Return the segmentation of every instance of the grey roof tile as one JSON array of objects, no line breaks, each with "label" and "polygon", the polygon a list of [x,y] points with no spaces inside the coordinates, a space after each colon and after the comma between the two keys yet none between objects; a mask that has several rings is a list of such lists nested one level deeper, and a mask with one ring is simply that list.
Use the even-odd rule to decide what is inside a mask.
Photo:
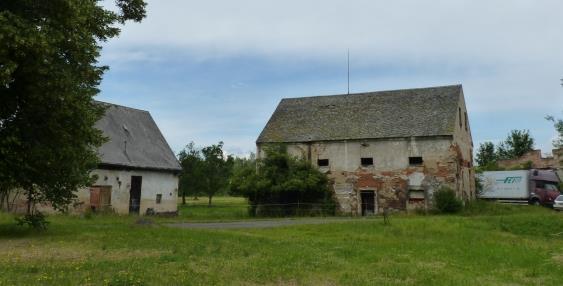
[{"label": "grey roof tile", "polygon": [[102,102],[97,102],[107,107],[105,114],[95,125],[109,140],[98,149],[98,153],[103,164],[146,169],[155,169],[175,171],[182,170],[174,154],[148,111],[141,110]]},{"label": "grey roof tile", "polygon": [[462,85],[446,86],[349,94],[295,98],[286,98],[281,101],[257,140],[257,143],[290,142],[302,142],[336,140],[386,138],[421,136],[452,135],[454,131],[457,108],[462,92]]}]

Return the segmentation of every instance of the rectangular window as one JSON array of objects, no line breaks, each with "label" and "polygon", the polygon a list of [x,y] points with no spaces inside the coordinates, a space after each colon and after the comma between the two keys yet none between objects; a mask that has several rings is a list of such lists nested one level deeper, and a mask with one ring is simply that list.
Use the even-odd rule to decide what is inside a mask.
[{"label": "rectangular window", "polygon": [[317,162],[319,167],[325,167],[329,166],[329,159],[318,159],[318,161]]},{"label": "rectangular window", "polygon": [[422,157],[409,157],[409,165],[421,165],[423,164],[423,160]]},{"label": "rectangular window", "polygon": [[162,199],[162,194],[157,194],[156,197],[156,204],[160,204]]},{"label": "rectangular window", "polygon": [[465,130],[468,131],[468,119],[467,112],[464,113],[465,117]]},{"label": "rectangular window", "polygon": [[371,158],[361,158],[361,165],[364,166],[373,166],[373,158],[369,157]]},{"label": "rectangular window", "polygon": [[412,189],[410,190],[409,191],[409,199],[412,200],[424,200],[425,198],[425,192],[424,190],[420,190]]}]

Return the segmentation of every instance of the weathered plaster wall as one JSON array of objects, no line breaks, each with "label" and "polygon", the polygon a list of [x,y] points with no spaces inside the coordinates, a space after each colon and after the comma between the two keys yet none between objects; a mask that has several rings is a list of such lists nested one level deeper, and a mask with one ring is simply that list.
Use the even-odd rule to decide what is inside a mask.
[{"label": "weathered plaster wall", "polygon": [[[92,172],[92,174],[99,176],[93,186],[111,186],[111,207],[118,213],[126,214],[129,213],[129,201],[132,176],[142,176],[140,214],[145,214],[147,209],[151,208],[156,212],[177,212],[178,178],[176,175],[170,173],[136,170],[111,170],[98,169]],[[84,203],[84,207],[89,207],[90,193],[89,188],[79,190],[77,194],[79,200]],[[162,194],[162,199],[160,204],[156,203],[157,194]]]},{"label": "weathered plaster wall", "polygon": [[[339,203],[341,211],[345,213],[361,214],[361,199],[359,194],[363,190],[373,190],[376,194],[376,212],[382,212],[385,208],[397,210],[402,210],[428,206],[433,192],[441,186],[447,186],[459,192],[461,175],[459,147],[454,144],[451,135],[441,137],[415,138],[382,139],[301,143],[288,144],[288,153],[294,156],[310,159],[315,165],[318,159],[329,159],[329,167],[318,167],[321,171],[326,172],[331,180],[335,196]],[[423,164],[414,166],[409,164],[409,157],[423,157]],[[373,158],[373,166],[361,166],[361,157]],[[263,148],[258,145],[258,157],[265,156]]]},{"label": "weathered plaster wall", "polygon": [[471,135],[471,128],[463,94],[460,97],[460,101],[458,107],[458,113],[456,117],[456,122],[454,131],[453,142],[459,149],[460,154],[459,157],[459,168],[460,166],[458,185],[457,189],[459,190],[458,196],[465,200],[475,198],[475,175],[473,169],[473,143]]},{"label": "weathered plaster wall", "polygon": [[[98,176],[96,182],[91,186],[98,186],[111,187],[111,208],[116,212],[122,214],[129,214],[129,202],[131,182],[131,176],[142,176],[140,211],[141,215],[145,214],[147,209],[151,208],[157,213],[177,211],[178,184],[178,177],[171,173],[136,170],[114,170],[96,169],[91,173]],[[77,191],[78,204],[70,209],[71,212],[80,212],[90,208],[90,188],[85,188]],[[17,199],[13,211],[16,212],[25,212],[27,203],[26,196],[22,193]],[[55,212],[50,205],[37,205],[36,208],[43,212],[50,213]],[[161,203],[157,205],[156,200],[157,193],[162,195]]]}]

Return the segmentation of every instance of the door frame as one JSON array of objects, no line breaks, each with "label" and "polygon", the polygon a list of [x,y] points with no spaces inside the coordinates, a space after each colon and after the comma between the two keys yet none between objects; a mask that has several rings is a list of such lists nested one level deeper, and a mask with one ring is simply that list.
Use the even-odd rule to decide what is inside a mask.
[{"label": "door frame", "polygon": [[373,204],[374,208],[374,212],[373,215],[379,214],[378,213],[378,193],[375,189],[371,188],[362,188],[358,190],[359,197],[358,195],[358,202],[359,209],[358,211],[361,216],[365,216],[364,212],[363,211],[363,206],[362,193],[368,192],[372,192],[373,194],[374,201]]},{"label": "door frame", "polygon": [[[140,214],[140,210],[142,193],[142,176],[131,176],[131,180],[129,194],[129,214]],[[138,203],[136,205],[132,203],[134,198],[135,195],[138,199]],[[138,189],[138,192],[135,190]]]}]

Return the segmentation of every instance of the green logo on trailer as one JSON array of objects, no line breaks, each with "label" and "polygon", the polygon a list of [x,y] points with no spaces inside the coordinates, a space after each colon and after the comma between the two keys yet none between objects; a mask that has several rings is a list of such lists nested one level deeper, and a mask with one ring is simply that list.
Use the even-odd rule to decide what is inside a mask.
[{"label": "green logo on trailer", "polygon": [[511,177],[507,177],[504,179],[498,179],[495,181],[500,182],[501,182],[505,184],[514,184],[518,183],[522,181],[522,177],[520,176],[513,176]]}]

